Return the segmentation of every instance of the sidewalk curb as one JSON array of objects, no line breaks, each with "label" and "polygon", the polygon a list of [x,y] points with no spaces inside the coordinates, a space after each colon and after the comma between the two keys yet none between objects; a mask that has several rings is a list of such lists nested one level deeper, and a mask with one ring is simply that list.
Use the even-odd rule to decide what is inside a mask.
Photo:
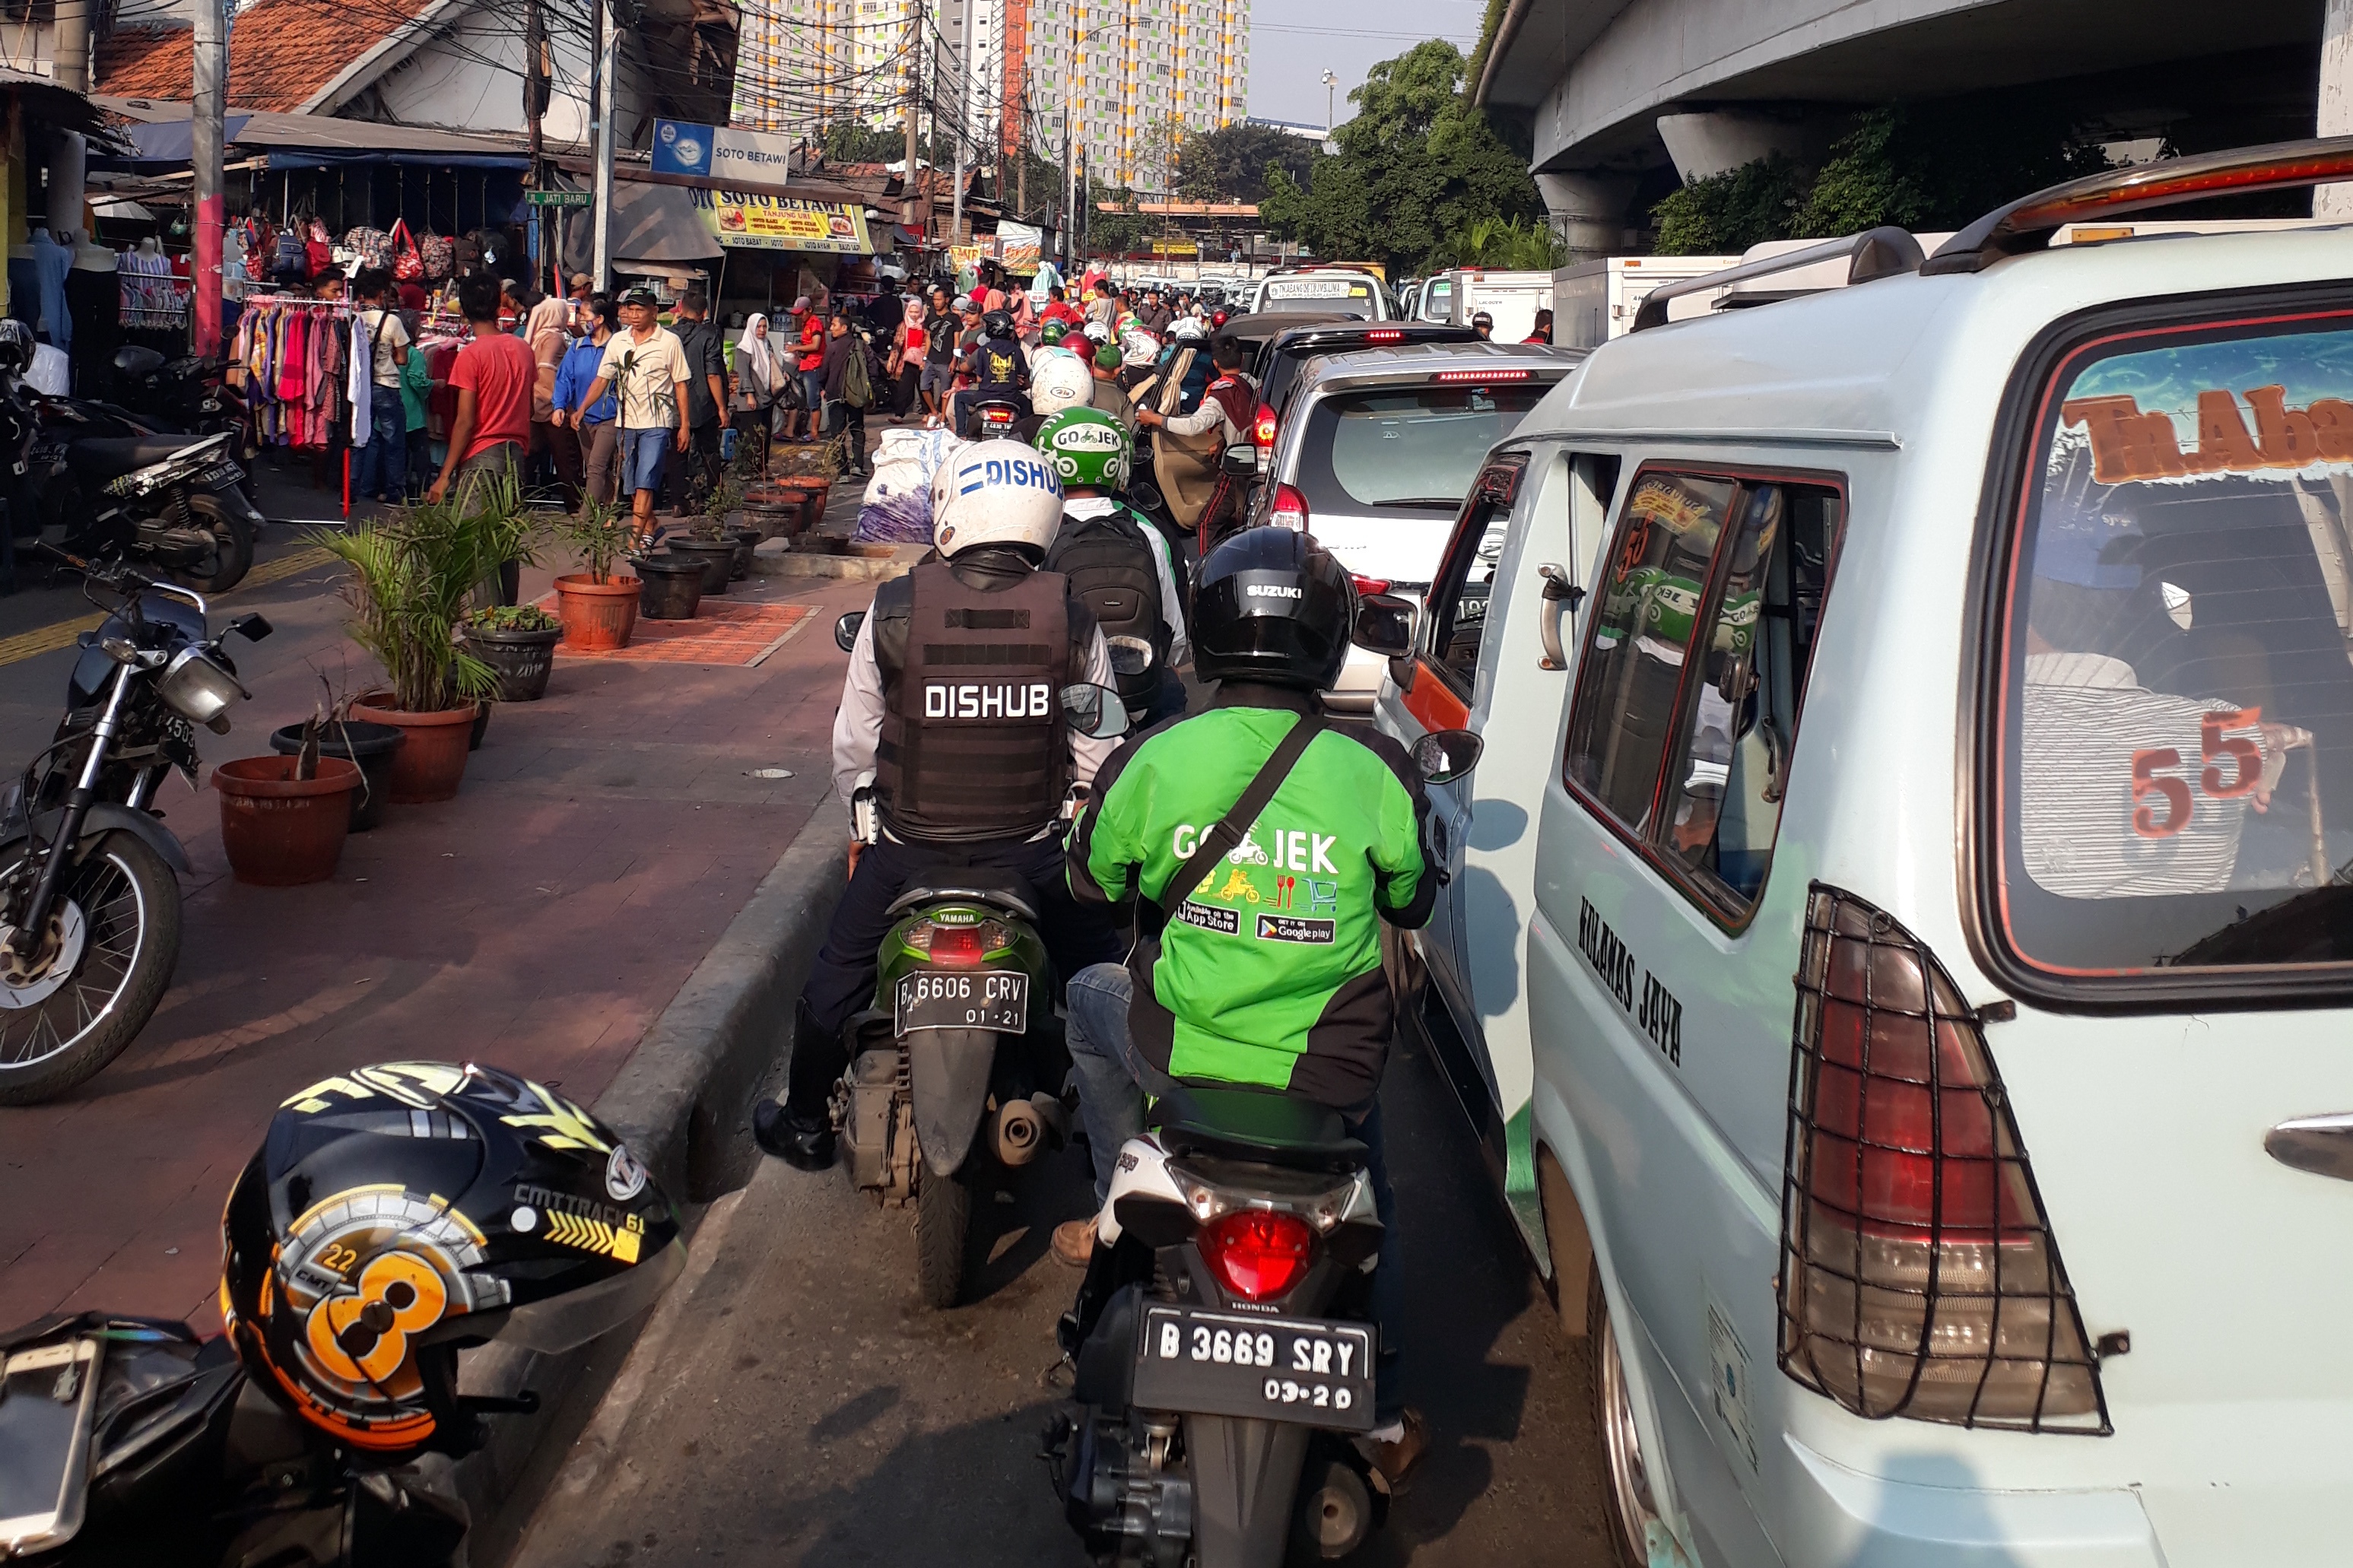
[{"label": "sidewalk curb", "polygon": [[[621,1135],[678,1203],[690,1227],[698,1226],[709,1203],[742,1182],[754,1157],[744,1123],[751,1095],[786,1047],[793,1007],[846,881],[846,830],[829,794],[649,1029],[592,1110]],[[646,1320],[574,1351],[552,1356],[498,1342],[473,1352],[462,1363],[464,1392],[510,1396],[530,1388],[542,1403],[537,1415],[491,1417],[491,1442],[455,1465],[455,1484],[476,1521],[467,1553],[476,1568],[501,1563],[511,1554],[565,1455],[588,1423]]]}]

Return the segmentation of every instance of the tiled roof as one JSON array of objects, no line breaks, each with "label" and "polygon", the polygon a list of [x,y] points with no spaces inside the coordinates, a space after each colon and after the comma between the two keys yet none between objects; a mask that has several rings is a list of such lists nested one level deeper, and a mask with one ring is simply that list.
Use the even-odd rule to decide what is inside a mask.
[{"label": "tiled roof", "polygon": [[[428,0],[255,0],[234,16],[227,97],[231,107],[294,113],[360,57],[427,7]],[[118,26],[98,49],[94,75],[99,94],[186,100],[193,88],[193,31],[185,26]]]}]

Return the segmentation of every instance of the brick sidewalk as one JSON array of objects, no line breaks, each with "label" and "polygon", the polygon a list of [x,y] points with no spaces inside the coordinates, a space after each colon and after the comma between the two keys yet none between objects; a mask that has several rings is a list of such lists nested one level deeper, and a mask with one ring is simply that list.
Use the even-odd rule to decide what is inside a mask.
[{"label": "brick sidewalk", "polygon": [[[392,808],[383,827],[351,838],[332,882],[283,890],[241,887],[227,876],[215,796],[170,792],[171,821],[192,856],[174,984],[140,1039],[80,1090],[48,1106],[0,1110],[0,1328],[56,1310],[97,1307],[216,1323],[219,1211],[280,1100],[316,1079],[373,1059],[473,1058],[529,1075],[591,1104],[812,812],[829,799],[829,731],[844,660],[830,638],[833,616],[870,601],[872,584],[761,584],[739,601],[807,603],[816,611],[756,668],[563,658],[543,701],[499,708],[456,802]],[[305,715],[319,687],[305,660],[335,669],[343,646],[317,616],[318,630],[276,648],[230,738],[203,737],[208,764],[264,751],[269,730]],[[793,772],[783,781],[749,776],[776,766]]]}]

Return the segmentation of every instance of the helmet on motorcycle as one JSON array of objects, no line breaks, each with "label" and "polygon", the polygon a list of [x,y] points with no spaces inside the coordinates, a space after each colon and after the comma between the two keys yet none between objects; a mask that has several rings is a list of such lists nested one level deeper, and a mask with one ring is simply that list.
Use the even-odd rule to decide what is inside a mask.
[{"label": "helmet on motorcycle", "polygon": [[1029,547],[1041,559],[1060,524],[1062,491],[1056,475],[1036,449],[1018,440],[1004,438],[975,442],[957,449],[935,472],[931,491],[934,540],[942,556],[949,557],[986,543]]},{"label": "helmet on motorcycle", "polygon": [[1091,342],[1099,345],[1110,343],[1113,336],[1110,325],[1099,320],[1090,320],[1081,331]]},{"label": "helmet on motorcycle", "polygon": [[1071,353],[1059,351],[1050,353],[1041,353],[1031,366],[1030,397],[1033,413],[1049,417],[1088,404],[1092,395],[1092,378],[1085,364]]},{"label": "helmet on motorcycle", "polygon": [[1078,486],[1110,491],[1123,490],[1127,482],[1133,460],[1133,444],[1128,433],[1114,416],[1091,406],[1073,406],[1049,418],[1037,434],[1036,444],[1065,487]]},{"label": "helmet on motorcycle", "polygon": [[1201,340],[1207,336],[1207,329],[1202,321],[1191,316],[1177,319],[1170,327],[1170,336],[1173,341],[1182,342]]},{"label": "helmet on motorcycle", "polygon": [[1191,637],[1196,672],[1202,680],[1244,679],[1323,690],[1336,681],[1346,658],[1356,610],[1356,592],[1349,573],[1307,532],[1277,526],[1260,526],[1233,533],[1209,552],[1198,567]]},{"label": "helmet on motorcycle", "polygon": [[1003,338],[1014,336],[1015,323],[1010,313],[1001,308],[986,311],[982,317],[981,325],[984,335],[990,338]]},{"label": "helmet on motorcycle", "polygon": [[20,373],[29,368],[34,357],[35,339],[32,328],[23,321],[13,318],[0,319],[0,371]]},{"label": "helmet on motorcycle", "polygon": [[1057,320],[1045,321],[1040,328],[1040,341],[1042,344],[1051,346],[1060,344],[1067,333],[1067,326],[1061,321]]},{"label": "helmet on motorcycle", "polygon": [[456,1349],[500,1339],[547,1352],[573,1348],[624,1322],[647,1308],[684,1268],[684,1246],[675,1209],[618,1136],[573,1103],[535,1083],[482,1066],[412,1062],[369,1066],[320,1082],[287,1100],[273,1118],[263,1145],[236,1181],[224,1215],[223,1318],[252,1382],[336,1441],[379,1455],[466,1451],[476,1440],[475,1423],[456,1396]]}]

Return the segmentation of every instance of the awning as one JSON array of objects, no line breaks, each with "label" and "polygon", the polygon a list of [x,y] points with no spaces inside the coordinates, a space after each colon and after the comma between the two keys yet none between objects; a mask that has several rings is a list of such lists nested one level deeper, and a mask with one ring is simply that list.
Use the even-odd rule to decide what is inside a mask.
[{"label": "awning", "polygon": [[[722,247],[698,214],[687,188],[628,181],[616,181],[609,242],[614,263],[687,263],[712,260],[723,256]],[[594,212],[589,209],[569,209],[562,254],[566,272],[587,270],[594,263]]]},{"label": "awning", "polygon": [[[224,115],[224,144],[240,156],[266,153],[273,169],[320,168],[357,163],[422,165],[435,168],[523,171],[529,163],[522,147],[488,136],[326,116],[232,110]],[[111,159],[93,155],[90,166],[151,170],[159,166],[185,166],[193,158],[190,107],[183,102],[109,98],[102,105],[129,121],[127,139],[133,144],[129,156]]]}]

